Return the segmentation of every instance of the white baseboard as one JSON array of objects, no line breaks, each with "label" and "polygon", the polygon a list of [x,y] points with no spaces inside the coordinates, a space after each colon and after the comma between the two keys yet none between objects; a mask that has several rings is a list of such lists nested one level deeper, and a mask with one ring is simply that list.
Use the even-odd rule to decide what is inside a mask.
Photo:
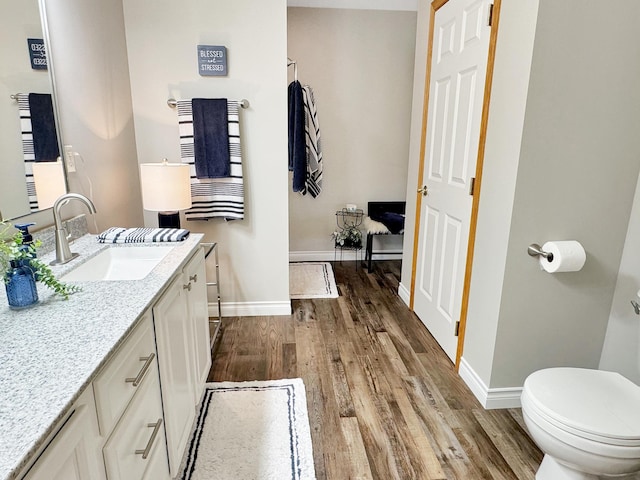
[{"label": "white baseboard", "polygon": [[490,389],[486,385],[462,356],[460,363],[459,371],[458,373],[485,409],[521,408],[521,404],[520,399],[523,387],[497,388]]},{"label": "white baseboard", "polygon": [[418,11],[418,4],[417,0],[287,0],[287,7],[303,7],[326,8],[339,8],[377,10]]},{"label": "white baseboard", "polygon": [[[223,302],[221,305],[222,317],[247,316],[277,316],[281,315],[288,316],[292,314],[291,301],[285,302]],[[208,304],[209,317],[218,317],[218,312],[217,303],[212,302]]]},{"label": "white baseboard", "polygon": [[410,292],[400,281],[398,288],[398,294],[399,296],[408,307],[410,304]]},{"label": "white baseboard", "polygon": [[[328,250],[330,251],[293,251],[289,253],[289,262],[306,262],[343,260],[344,261],[356,261],[356,252],[352,250],[346,250],[342,251],[342,256],[340,251]],[[381,260],[391,260],[402,259],[402,252],[391,251],[388,253],[376,253],[372,261]],[[358,260],[364,261],[365,250],[363,249],[358,252]]]},{"label": "white baseboard", "polygon": [[[307,262],[322,261],[334,261],[334,250],[328,251],[305,251],[289,252],[289,262],[302,262],[309,261]],[[351,252],[352,254],[355,252]]]}]

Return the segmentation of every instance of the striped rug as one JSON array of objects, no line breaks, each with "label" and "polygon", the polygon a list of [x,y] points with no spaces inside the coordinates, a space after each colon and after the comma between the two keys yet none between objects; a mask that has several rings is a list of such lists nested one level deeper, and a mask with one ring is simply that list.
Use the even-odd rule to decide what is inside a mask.
[{"label": "striped rug", "polygon": [[315,480],[315,473],[304,383],[300,378],[266,381],[210,383],[206,385],[193,433],[182,466],[182,473],[178,478],[185,480]]},{"label": "striped rug", "polygon": [[290,293],[290,299],[321,298],[336,298],[339,296],[331,264],[328,262],[298,262],[289,264],[290,279],[289,277]]}]

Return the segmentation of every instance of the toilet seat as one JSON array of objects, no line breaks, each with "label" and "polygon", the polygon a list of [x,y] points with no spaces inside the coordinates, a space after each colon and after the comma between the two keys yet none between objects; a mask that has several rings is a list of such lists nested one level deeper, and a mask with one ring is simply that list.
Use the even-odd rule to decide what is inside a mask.
[{"label": "toilet seat", "polygon": [[533,373],[526,379],[523,390],[523,404],[526,399],[527,408],[561,430],[581,438],[608,445],[626,447],[640,447],[640,387],[617,373],[597,370],[558,367],[540,370]]}]

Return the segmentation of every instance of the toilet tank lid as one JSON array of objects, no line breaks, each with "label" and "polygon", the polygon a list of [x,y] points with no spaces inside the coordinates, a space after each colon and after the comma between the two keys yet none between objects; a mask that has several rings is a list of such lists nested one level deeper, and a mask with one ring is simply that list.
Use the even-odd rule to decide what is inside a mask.
[{"label": "toilet tank lid", "polygon": [[626,440],[640,439],[640,387],[616,372],[566,367],[559,367],[540,370],[533,373],[525,380],[524,389],[537,408],[553,419],[573,429],[608,438]]}]

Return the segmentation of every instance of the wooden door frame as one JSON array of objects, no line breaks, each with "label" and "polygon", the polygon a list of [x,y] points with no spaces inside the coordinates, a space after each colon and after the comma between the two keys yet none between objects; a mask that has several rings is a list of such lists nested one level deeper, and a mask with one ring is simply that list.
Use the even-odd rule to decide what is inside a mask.
[{"label": "wooden door frame", "polygon": [[[473,260],[477,221],[482,180],[482,172],[484,160],[490,101],[501,4],[503,0],[494,0],[484,92],[474,189],[470,221],[466,263],[459,322],[458,339],[455,364],[456,370],[459,370],[460,360],[463,352]],[[431,4],[429,24],[429,32],[423,105],[422,126],[419,166],[416,190],[420,191],[424,173],[424,159],[426,148],[427,127],[429,108],[429,98],[435,17],[436,12],[450,0],[433,0]],[[418,247],[419,242],[422,196],[418,194],[416,202],[416,211],[413,244],[412,266],[409,307],[413,312],[414,306]]]}]

